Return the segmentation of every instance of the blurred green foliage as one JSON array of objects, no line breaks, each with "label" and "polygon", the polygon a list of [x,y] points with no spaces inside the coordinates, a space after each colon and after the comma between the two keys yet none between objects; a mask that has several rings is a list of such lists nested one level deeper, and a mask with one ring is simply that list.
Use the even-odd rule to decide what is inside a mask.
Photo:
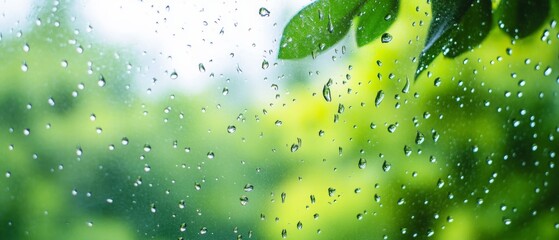
[{"label": "blurred green foliage", "polygon": [[[209,90],[195,95],[176,92],[149,98],[140,90],[134,74],[127,71],[127,64],[136,64],[134,55],[129,49],[102,44],[102,40],[74,34],[70,11],[62,4],[54,14],[47,5],[37,9],[41,24],[3,34],[0,44],[0,170],[0,235],[2,239],[249,239],[277,239],[283,236],[292,239],[354,239],[403,238],[472,239],[495,238],[520,239],[553,239],[559,237],[557,152],[559,129],[559,100],[557,3],[543,26],[536,33],[521,40],[513,40],[505,33],[493,29],[481,46],[454,59],[438,58],[425,76],[413,84],[415,66],[412,60],[422,49],[423,41],[408,42],[418,36],[424,40],[427,29],[412,22],[429,21],[427,5],[403,2],[399,15],[390,31],[403,33],[387,44],[376,43],[361,48],[352,55],[352,65],[319,73],[325,84],[331,78],[331,102],[323,100],[321,84],[279,85],[290,92],[269,102],[255,102],[241,106],[228,96]],[[375,98],[382,89],[384,98],[375,102]]]}]

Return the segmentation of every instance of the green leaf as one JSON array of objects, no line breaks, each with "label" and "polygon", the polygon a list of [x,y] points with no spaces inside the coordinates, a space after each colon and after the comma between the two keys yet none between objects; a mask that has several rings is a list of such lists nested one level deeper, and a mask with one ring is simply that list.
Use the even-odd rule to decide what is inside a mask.
[{"label": "green leaf", "polygon": [[399,0],[369,0],[360,8],[357,14],[359,17],[359,23],[356,32],[356,40],[359,47],[366,45],[380,36],[392,25],[395,20],[398,13],[399,4]]},{"label": "green leaf", "polygon": [[344,37],[350,29],[351,22],[356,12],[366,0],[319,0],[304,8],[292,18],[285,28],[280,43],[280,47],[278,57],[281,59],[291,59],[302,58],[315,53],[321,52],[332,46]]},{"label": "green leaf", "polygon": [[429,29],[426,44],[420,56],[419,63],[415,76],[416,79],[441,52],[446,57],[454,58],[463,53],[472,49],[483,41],[491,29],[492,19],[491,0],[470,0],[450,1],[434,0],[432,3],[432,10],[434,17]]},{"label": "green leaf", "polygon": [[515,38],[523,38],[532,34],[544,23],[549,14],[550,6],[550,0],[501,0],[497,9],[496,12],[499,27],[509,35]]}]

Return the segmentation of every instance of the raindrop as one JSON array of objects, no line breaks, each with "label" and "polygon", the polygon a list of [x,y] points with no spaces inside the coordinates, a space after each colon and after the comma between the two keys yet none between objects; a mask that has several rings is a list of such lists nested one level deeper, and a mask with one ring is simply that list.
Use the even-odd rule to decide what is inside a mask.
[{"label": "raindrop", "polygon": [[331,102],[332,98],[331,97],[331,91],[329,86],[328,85],[324,85],[322,93],[324,98],[327,102]]},{"label": "raindrop", "polygon": [[[332,33],[334,32],[334,28],[332,20],[330,15],[328,15],[328,30],[331,34]],[[323,50],[323,48],[320,49]]]},{"label": "raindrop", "polygon": [[146,145],[145,144],[143,148],[144,152],[150,152],[151,150],[151,146],[147,144]]},{"label": "raindrop", "polygon": [[310,195],[310,199],[312,205],[313,204],[316,202],[316,199],[314,195]]},{"label": "raindrop", "polygon": [[30,135],[30,130],[31,129],[27,128],[23,130],[23,134],[26,136]]},{"label": "raindrop", "polygon": [[199,63],[198,68],[200,72],[205,72],[206,71],[205,67],[203,63]]},{"label": "raindrop", "polygon": [[405,145],[404,148],[404,152],[405,156],[410,156],[412,152],[411,146],[410,148],[408,145]]},{"label": "raindrop", "polygon": [[178,73],[175,71],[174,71],[170,74],[170,78],[173,80],[177,79],[178,77]]},{"label": "raindrop", "polygon": [[390,124],[387,129],[389,133],[394,133],[397,127],[396,124]]},{"label": "raindrop", "polygon": [[300,230],[303,228],[303,225],[301,221],[300,220],[297,224],[297,229]]},{"label": "raindrop", "polygon": [[247,196],[244,195],[240,197],[240,203],[242,206],[246,206],[247,205],[249,200]]},{"label": "raindrop", "polygon": [[103,75],[101,75],[98,81],[98,83],[97,81],[99,87],[104,87],[106,85],[106,81]]},{"label": "raindrop", "polygon": [[215,156],[214,152],[211,151],[207,153],[207,158],[209,159],[213,159]]},{"label": "raindrop", "polygon": [[549,66],[545,69],[544,74],[544,76],[549,76],[552,72],[552,68]]},{"label": "raindrop", "polygon": [[201,190],[201,184],[196,182],[194,185],[195,186],[195,190],[199,190],[197,191]]},{"label": "raindrop", "polygon": [[180,223],[179,230],[181,232],[185,232],[186,230],[186,223],[182,223],[181,225]]},{"label": "raindrop", "polygon": [[360,213],[356,215],[357,220],[362,220],[363,218],[363,214]]},{"label": "raindrop", "polygon": [[384,33],[381,37],[381,42],[383,43],[387,43],[391,42],[393,37],[392,36],[392,35],[388,33]]},{"label": "raindrop", "polygon": [[21,66],[21,70],[24,72],[27,72],[28,70],[28,66],[26,62],[24,61]]},{"label": "raindrop", "polygon": [[415,143],[418,144],[422,144],[424,142],[425,138],[423,134],[421,132],[417,131],[417,134],[415,139]]},{"label": "raindrop", "polygon": [[336,189],[335,189],[331,187],[329,188],[328,189],[328,194],[331,198],[332,197],[335,195]]},{"label": "raindrop", "polygon": [[270,11],[267,9],[263,7],[262,6],[259,10],[259,15],[262,17],[268,17],[270,15]]},{"label": "raindrop", "polygon": [[144,170],[146,173],[151,171],[151,167],[147,164],[145,164],[144,169]]},{"label": "raindrop", "polygon": [[384,98],[384,92],[383,90],[379,90],[377,93],[376,97],[375,98],[375,106],[378,107],[380,105]]},{"label": "raindrop", "polygon": [[228,95],[229,91],[229,89],[225,87],[224,89],[223,87],[222,94],[223,95],[225,96]]},{"label": "raindrop", "polygon": [[281,202],[284,203],[285,203],[286,195],[285,191],[284,193],[283,191],[281,194]]},{"label": "raindrop", "polygon": [[437,186],[439,189],[443,187],[445,183],[444,180],[443,181],[440,177],[437,182]]},{"label": "raindrop", "polygon": [[247,183],[244,187],[243,190],[246,192],[250,192],[254,190],[254,186],[251,184]]},{"label": "raindrop", "polygon": [[156,213],[157,210],[155,204],[152,203],[150,206],[150,210],[152,213]]},{"label": "raindrop", "polygon": [[410,82],[408,78],[406,78],[406,82],[402,90],[402,93],[408,93],[410,88]]},{"label": "raindrop", "polygon": [[202,235],[206,234],[208,230],[207,227],[202,227],[200,230],[200,234]]},{"label": "raindrop", "polygon": [[230,133],[234,133],[236,131],[236,127],[233,125],[229,125],[227,128],[227,132]]},{"label": "raindrop", "polygon": [[60,63],[60,64],[63,68],[67,68],[68,66],[68,61],[66,60],[62,60]]},{"label": "raindrop", "polygon": [[509,225],[513,222],[512,221],[510,218],[503,217],[503,223],[508,226]]},{"label": "raindrop", "polygon": [[286,229],[282,229],[282,230],[281,234],[282,238],[287,238],[287,230]]},{"label": "raindrop", "polygon": [[388,172],[391,168],[391,164],[389,163],[385,160],[382,165],[382,169],[384,172]]},{"label": "raindrop", "polygon": [[121,144],[124,145],[128,145],[129,143],[129,141],[127,137],[123,137],[121,140]]},{"label": "raindrop", "polygon": [[27,43],[25,43],[23,47],[23,51],[25,52],[29,52],[30,48],[29,44]]},{"label": "raindrop", "polygon": [[261,67],[263,70],[267,69],[269,67],[269,63],[268,61],[264,59],[262,62]]},{"label": "raindrop", "polygon": [[366,167],[367,161],[366,159],[362,158],[360,158],[358,163],[358,167],[361,169],[364,169]]},{"label": "raindrop", "polygon": [[180,200],[178,204],[178,206],[180,209],[184,209],[186,205],[185,206],[185,201],[184,200]]}]

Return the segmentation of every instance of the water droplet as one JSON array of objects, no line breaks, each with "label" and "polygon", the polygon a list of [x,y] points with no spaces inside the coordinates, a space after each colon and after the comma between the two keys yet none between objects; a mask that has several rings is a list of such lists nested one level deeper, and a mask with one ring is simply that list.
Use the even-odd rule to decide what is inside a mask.
[{"label": "water droplet", "polygon": [[144,169],[145,172],[150,172],[151,171],[151,167],[147,164],[145,164]]},{"label": "water droplet", "polygon": [[5,173],[5,177],[8,178],[12,177],[11,176],[11,172],[9,171],[8,171]]},{"label": "water droplet", "polygon": [[180,209],[184,209],[186,205],[185,206],[185,201],[184,200],[180,200],[178,204],[178,206]]},{"label": "water droplet", "polygon": [[29,52],[30,51],[30,47],[28,43],[25,43],[23,47],[23,51],[25,52]]},{"label": "water droplet", "polygon": [[387,43],[391,42],[393,37],[392,36],[392,35],[388,33],[383,33],[385,34],[382,34],[381,38],[381,42],[383,43]]},{"label": "water droplet", "polygon": [[30,129],[27,128],[23,130],[23,134],[26,136],[30,135]]},{"label": "water droplet", "polygon": [[146,144],[146,146],[145,144],[143,148],[144,152],[150,152],[151,150],[151,146],[148,144]]},{"label": "water droplet", "polygon": [[406,82],[402,90],[402,93],[408,93],[410,88],[410,82],[408,78],[406,76]]},{"label": "water droplet", "polygon": [[195,186],[195,190],[201,190],[201,184],[196,182],[194,185]]},{"label": "water droplet", "polygon": [[121,140],[121,144],[124,145],[128,145],[129,143],[129,141],[127,137],[123,137]]},{"label": "water droplet", "polygon": [[254,186],[251,184],[247,183],[244,187],[243,190],[246,192],[250,192],[254,190]]},{"label": "water droplet", "polygon": [[336,189],[335,189],[331,187],[329,188],[328,189],[328,194],[331,198],[332,197],[335,195]]},{"label": "water droplet", "polygon": [[322,93],[324,98],[327,102],[331,102],[332,98],[331,97],[331,91],[329,86],[328,85],[324,85]]},{"label": "water droplet", "polygon": [[150,210],[152,213],[156,213],[157,211],[156,207],[154,203],[150,204]]},{"label": "water droplet", "polygon": [[224,89],[223,87],[222,94],[223,95],[225,96],[228,95],[229,91],[229,89],[225,87]]},{"label": "water droplet", "polygon": [[259,10],[259,15],[263,17],[268,17],[270,15],[270,11],[267,9],[263,7],[262,6]]},{"label": "water droplet", "polygon": [[48,100],[48,104],[51,106],[54,106],[55,104],[55,102],[53,98],[51,96]]},{"label": "water droplet", "polygon": [[385,160],[382,165],[382,169],[384,172],[388,172],[391,168],[391,164],[389,163]]},{"label": "water droplet", "polygon": [[227,132],[230,133],[234,133],[236,131],[236,127],[233,125],[229,125],[227,128]]},{"label": "water droplet", "polygon": [[358,163],[358,167],[361,169],[364,169],[366,167],[367,161],[366,159],[362,158],[360,158]]},{"label": "water droplet", "polygon": [[214,152],[211,151],[207,153],[207,158],[209,159],[213,159],[215,156]]},{"label": "water droplet", "polygon": [[21,70],[24,72],[27,72],[28,70],[28,66],[26,62],[23,62],[21,66]]},{"label": "water droplet", "polygon": [[170,74],[170,78],[173,80],[177,79],[178,77],[178,73],[175,71],[174,71]]},{"label": "water droplet", "polygon": [[68,61],[66,60],[62,60],[60,63],[60,64],[63,68],[67,68],[68,66]]},{"label": "water droplet", "polygon": [[503,223],[508,226],[509,225],[513,222],[512,221],[510,218],[503,217]]},{"label": "water droplet", "polygon": [[396,124],[390,124],[387,129],[389,133],[394,133],[397,127]]},{"label": "water droplet", "polygon": [[552,69],[549,65],[545,70],[544,72],[544,76],[548,76],[551,75],[552,71]]},{"label": "water droplet", "polygon": [[76,150],[76,154],[78,157],[82,156],[83,152],[82,148],[80,147],[79,146]]},{"label": "water droplet", "polygon": [[200,230],[200,234],[202,235],[206,234],[208,230],[207,227],[202,227]]},{"label": "water droplet", "polygon": [[244,195],[240,197],[240,203],[242,206],[246,206],[248,204],[249,200],[247,196]]},{"label": "water droplet", "polygon": [[98,83],[97,81],[99,87],[104,87],[106,85],[106,81],[103,75],[101,75],[98,81]]},{"label": "water droplet", "polygon": [[283,191],[281,194],[281,202],[284,203],[285,203],[286,195],[285,191],[284,193]]},{"label": "water droplet", "polygon": [[439,189],[443,187],[445,183],[443,179],[439,178],[437,182],[437,186]]},{"label": "water droplet", "polygon": [[187,228],[186,227],[186,223],[182,223],[181,225],[180,223],[179,230],[181,232],[185,232]]},{"label": "water droplet", "polygon": [[362,220],[363,218],[363,214],[360,213],[356,215],[357,220]]},{"label": "water droplet", "polygon": [[[331,33],[333,33],[335,29],[334,28],[332,20],[330,14],[328,16],[328,31]],[[322,48],[321,50],[323,50]]]},{"label": "water droplet", "polygon": [[312,205],[313,204],[316,202],[316,199],[314,195],[310,195],[310,199]]},{"label": "water droplet", "polygon": [[410,156],[412,152],[411,146],[410,148],[408,145],[405,145],[404,148],[404,152],[405,156]]},{"label": "water droplet", "polygon": [[292,151],[290,152],[295,152],[299,149],[299,145],[297,144],[292,144],[290,150]]},{"label": "water droplet", "polygon": [[269,67],[269,62],[268,61],[264,59],[262,62],[261,67],[261,68],[265,70],[266,69]]},{"label": "water droplet", "polygon": [[377,93],[376,97],[375,98],[375,106],[378,107],[380,105],[384,98],[384,92],[383,90],[379,90]]},{"label": "water droplet", "polygon": [[421,132],[417,131],[417,134],[415,139],[415,143],[418,144],[422,144],[424,142],[425,138],[423,134]]},{"label": "water droplet", "polygon": [[205,72],[206,71],[205,67],[203,63],[199,63],[198,68],[200,72]]},{"label": "water droplet", "polygon": [[297,224],[297,229],[300,230],[303,228],[303,225],[301,221],[300,220]]}]

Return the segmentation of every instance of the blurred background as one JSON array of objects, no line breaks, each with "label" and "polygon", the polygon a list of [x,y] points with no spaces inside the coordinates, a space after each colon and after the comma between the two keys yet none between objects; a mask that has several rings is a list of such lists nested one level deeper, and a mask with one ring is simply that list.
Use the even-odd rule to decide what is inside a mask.
[{"label": "blurred background", "polygon": [[394,38],[386,44],[379,40],[359,49],[352,34],[318,57],[298,60],[278,60],[277,54],[282,32],[289,19],[312,1],[85,1],[0,1],[0,207],[0,239],[397,239],[406,238],[465,239],[505,238],[516,239],[559,239],[559,173],[555,164],[559,145],[559,57],[558,4],[553,1],[550,17],[536,34],[516,41],[495,27],[479,47],[454,59],[437,58],[427,72],[414,81],[416,57],[422,50],[430,19],[430,5],[403,0],[397,20],[388,31]]}]

